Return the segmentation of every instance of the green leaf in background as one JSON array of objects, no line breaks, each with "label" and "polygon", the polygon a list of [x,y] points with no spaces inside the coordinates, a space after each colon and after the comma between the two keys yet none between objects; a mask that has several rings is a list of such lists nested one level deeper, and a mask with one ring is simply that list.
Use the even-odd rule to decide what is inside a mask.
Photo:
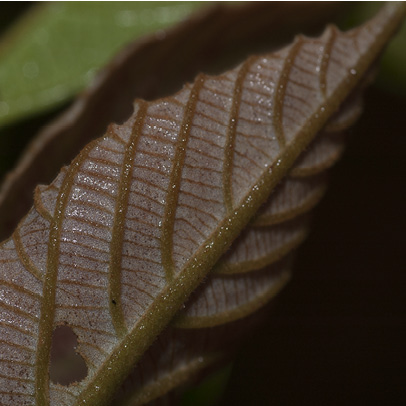
[{"label": "green leaf in background", "polygon": [[232,362],[224,367],[221,368],[212,373],[196,386],[186,390],[182,397],[181,406],[187,406],[191,405],[196,406],[214,406],[219,404],[228,381],[232,370]]},{"label": "green leaf in background", "polygon": [[103,2],[99,3],[83,2],[62,2],[42,5],[33,8],[0,40],[0,127],[27,116],[61,104],[85,87],[93,78],[98,69],[106,63],[122,46],[138,37],[153,33],[176,23],[201,6],[201,2]]}]

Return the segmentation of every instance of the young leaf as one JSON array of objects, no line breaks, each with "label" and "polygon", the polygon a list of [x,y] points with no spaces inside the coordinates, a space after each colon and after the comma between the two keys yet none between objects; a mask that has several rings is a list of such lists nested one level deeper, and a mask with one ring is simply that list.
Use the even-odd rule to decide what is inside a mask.
[{"label": "young leaf", "polygon": [[[278,211],[271,202],[263,209],[266,214],[236,240],[282,178],[288,174],[297,159],[358,84],[402,19],[405,7],[391,4],[384,7],[379,16],[360,28],[343,34],[330,26],[318,40],[298,37],[292,45],[272,54],[251,58],[235,69],[217,77],[200,76],[173,96],[153,102],[135,101],[133,114],[124,125],[112,125],[105,136],[88,144],[69,166],[63,169],[50,186],[37,188],[33,207],[9,239],[0,246],[3,316],[0,346],[4,373],[0,377],[2,404],[37,404],[105,405],[159,334],[232,243],[246,247],[256,247],[259,231]],[[53,330],[60,324],[68,325],[78,337],[79,352],[87,362],[88,374],[81,382],[65,387],[50,382],[48,372]],[[260,290],[274,274],[261,271],[260,277],[255,273],[246,303],[200,306],[197,299],[176,321],[187,326],[190,320],[198,320],[198,327],[216,324],[250,313],[268,293]],[[205,287],[215,293],[222,269],[232,273],[240,262],[252,270],[264,265],[273,246],[271,234],[264,232],[270,242],[264,249],[244,250],[236,248],[224,257],[216,274]],[[304,156],[296,168],[298,176],[319,158],[320,152]],[[235,291],[246,290],[247,283],[235,281]],[[316,141],[316,150],[331,151],[337,148],[323,147]],[[346,118],[342,112],[332,128]],[[275,264],[283,276],[283,261]],[[235,278],[246,279],[250,275],[243,273]],[[329,165],[322,160],[319,167]]]}]

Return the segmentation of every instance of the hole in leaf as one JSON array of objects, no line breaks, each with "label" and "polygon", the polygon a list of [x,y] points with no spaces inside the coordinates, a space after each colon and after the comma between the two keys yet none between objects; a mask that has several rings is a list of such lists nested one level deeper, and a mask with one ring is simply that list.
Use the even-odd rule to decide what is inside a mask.
[{"label": "hole in leaf", "polygon": [[54,329],[52,340],[50,374],[50,378],[53,383],[58,383],[62,385],[69,385],[72,383],[80,381],[86,377],[87,373],[87,367],[85,361],[81,355],[76,352],[76,348],[78,344],[77,336],[69,326],[59,326]]}]

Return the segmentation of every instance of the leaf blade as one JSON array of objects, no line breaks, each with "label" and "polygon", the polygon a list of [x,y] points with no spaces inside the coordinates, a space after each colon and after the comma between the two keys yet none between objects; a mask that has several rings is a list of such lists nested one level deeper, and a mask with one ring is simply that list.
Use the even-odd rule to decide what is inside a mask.
[{"label": "leaf blade", "polygon": [[[210,250],[210,248],[200,249],[195,258],[188,262],[183,273],[188,274],[193,269],[194,284],[189,278],[187,284],[193,283],[193,289],[205,275],[204,267],[212,267],[224,249],[222,246],[229,244],[226,241],[233,240],[240,230],[247,222],[251,216],[251,213],[245,213],[237,210],[236,213],[225,219],[218,229],[223,229],[223,233],[216,242],[219,252],[215,252],[215,249]],[[253,212],[259,207],[261,200],[258,195],[261,194],[258,190],[257,186],[261,183],[265,190],[267,185],[271,190],[274,185],[275,179],[271,180],[266,178],[270,177],[269,173],[265,173],[258,183],[251,188],[251,195],[247,196],[241,207],[249,207]],[[174,285],[171,290],[171,296],[179,305],[185,299],[184,292],[181,292],[182,285],[187,280],[181,280],[181,284],[179,287],[179,279],[174,279]],[[238,229],[233,231],[234,235],[231,236],[227,233],[233,233],[227,227],[227,223],[235,224],[239,224],[240,228],[236,227]],[[214,238],[209,238],[203,246],[210,247]],[[165,291],[158,297],[164,302],[168,291]],[[337,107],[333,105],[330,111],[326,112],[327,108],[323,113],[327,116]],[[285,152],[293,162],[294,158],[291,151]],[[205,257],[204,264],[199,259]],[[319,121],[319,129],[323,123]],[[136,331],[133,335],[137,335]],[[160,316],[155,316],[159,319]],[[178,294],[180,298],[176,297]]]},{"label": "leaf blade", "polygon": [[[243,6],[236,7],[232,5],[218,4],[164,32],[165,38],[161,39],[152,36],[136,41],[118,54],[100,74],[95,82],[77,101],[68,111],[38,134],[26,150],[15,168],[4,180],[0,188],[0,238],[5,239],[13,230],[19,221],[32,205],[31,191],[39,183],[49,184],[58,172],[61,165],[71,161],[89,141],[104,133],[110,122],[123,122],[130,116],[132,103],[135,98],[151,100],[172,93],[181,87],[186,80],[192,80],[199,71],[222,71],[234,66],[242,59],[237,57],[241,52],[246,55],[252,53],[252,49],[264,41],[258,41],[259,33],[263,32],[260,38],[277,37],[276,47],[290,41],[293,32],[300,30],[315,32],[322,29],[326,21],[330,21],[338,5],[320,3],[311,7],[285,4],[265,5],[247,3]],[[26,132],[28,126],[20,130],[15,127],[5,131],[14,141],[4,142],[4,169],[9,165],[10,147],[16,142],[13,133]],[[123,78],[128,78],[128,85],[123,92],[116,92],[116,86],[123,82]],[[244,31],[240,31],[241,21],[247,22],[247,16],[249,21],[255,21],[255,25],[251,23]],[[301,18],[285,20],[281,22],[286,14],[291,14],[291,10]],[[92,118],[96,111],[105,111],[96,124]],[[242,39],[244,48],[239,47],[236,56],[234,48]],[[225,38],[220,44],[215,40],[220,37]],[[189,39],[196,37],[200,39],[198,43]],[[232,54],[234,62],[228,61]],[[267,42],[266,50],[272,46]],[[212,54],[214,42],[217,46]],[[201,38],[200,31],[206,34]],[[224,61],[219,65],[218,58]],[[14,204],[17,199],[19,205]],[[339,11],[344,9],[341,5]]]}]

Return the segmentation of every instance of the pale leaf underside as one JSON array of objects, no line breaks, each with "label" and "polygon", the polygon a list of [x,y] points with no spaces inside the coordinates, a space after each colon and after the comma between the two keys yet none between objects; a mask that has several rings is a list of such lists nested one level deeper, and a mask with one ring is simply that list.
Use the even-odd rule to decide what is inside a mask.
[{"label": "pale leaf underside", "polygon": [[122,123],[132,114],[132,103],[135,98],[154,100],[177,91],[185,82],[193,80],[199,71],[218,73],[233,67],[256,49],[276,49],[290,42],[293,34],[299,32],[320,32],[327,21],[347,8],[341,4],[320,2],[316,3],[300,3],[278,2],[270,3],[248,2],[240,3],[212,2],[180,24],[133,42],[120,52],[105,66],[91,86],[58,118],[44,127],[30,142],[14,168],[0,183],[0,240],[7,238],[33,204],[32,191],[38,183],[49,184],[59,171],[62,164],[70,162],[87,143],[105,133],[110,122]]},{"label": "pale leaf underside", "polygon": [[[250,58],[237,68],[217,77],[200,76],[173,96],[153,102],[135,101],[133,114],[124,125],[112,125],[105,136],[88,144],[69,166],[63,169],[52,185],[38,187],[35,194],[35,204],[11,237],[0,246],[1,311],[0,332],[0,402],[5,405],[95,405],[106,404],[142,355],[153,356],[147,349],[211,269],[215,272],[193,295],[162,338],[171,357],[185,335],[199,335],[198,330],[181,330],[176,328],[207,328],[238,319],[253,312],[277,292],[289,276],[289,253],[306,235],[307,212],[320,198],[326,185],[323,171],[335,161],[342,149],[344,129],[358,113],[356,108],[343,108],[295,164],[296,159],[343,102],[375,59],[400,19],[399,7],[390,5],[384,8],[379,16],[364,26],[344,34],[330,26],[318,40],[298,37],[292,45],[273,54]],[[84,357],[89,371],[86,378],[74,385],[62,386],[49,381],[48,369],[53,329],[59,324],[68,324],[78,337],[80,354]],[[152,369],[144,383],[149,389],[138,397],[147,400],[159,394],[155,383],[173,374],[171,383],[182,380],[182,365],[207,364],[216,359],[217,350],[203,348],[186,356],[183,362],[161,361],[167,367]],[[252,224],[241,233],[264,202]],[[140,366],[151,367],[142,359]]]}]

